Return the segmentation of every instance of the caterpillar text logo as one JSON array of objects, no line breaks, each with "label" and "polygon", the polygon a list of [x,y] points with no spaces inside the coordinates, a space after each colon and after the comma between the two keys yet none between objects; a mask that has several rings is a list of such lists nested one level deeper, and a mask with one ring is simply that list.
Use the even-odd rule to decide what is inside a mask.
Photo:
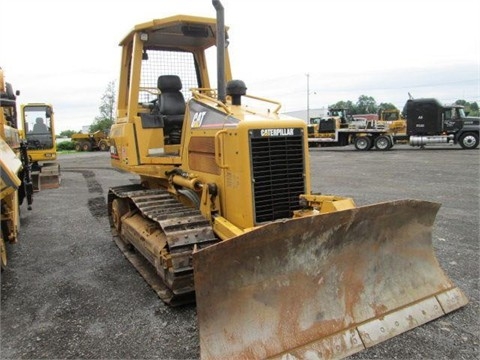
[{"label": "caterpillar text logo", "polygon": [[262,137],[281,136],[293,136],[294,134],[294,129],[292,128],[288,128],[290,129],[262,129],[261,131],[261,135]]}]

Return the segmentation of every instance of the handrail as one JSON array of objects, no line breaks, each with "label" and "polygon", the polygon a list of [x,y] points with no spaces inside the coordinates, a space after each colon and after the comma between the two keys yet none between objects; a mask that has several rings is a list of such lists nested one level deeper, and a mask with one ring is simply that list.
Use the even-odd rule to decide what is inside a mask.
[{"label": "handrail", "polygon": [[160,90],[158,88],[150,87],[139,87],[139,92],[143,91],[153,95],[158,95],[160,94]]},{"label": "handrail", "polygon": [[[216,99],[216,90],[208,88],[192,88],[191,91],[194,98],[208,100],[214,102],[219,106],[225,110],[228,114],[232,114],[228,106],[224,103]],[[273,113],[277,114],[282,106],[280,102],[265,98],[247,94],[243,96],[253,99],[261,101],[276,105],[276,107],[273,111]],[[204,94],[210,91],[211,95]]]},{"label": "handrail", "polygon": [[229,167],[223,163],[222,158],[222,154],[221,152],[223,148],[222,144],[221,135],[227,133],[227,130],[224,129],[219,131],[215,134],[214,146],[215,144],[215,162],[218,167],[222,169],[225,169]]},{"label": "handrail", "polygon": [[246,94],[245,97],[251,98],[253,99],[262,101],[277,105],[273,112],[277,115],[281,107],[282,106],[280,102],[273,100],[269,99]]},{"label": "handrail", "polygon": [[214,102],[215,103],[223,109],[228,115],[232,114],[229,107],[224,103],[212,96],[207,95],[201,92],[206,92],[208,91],[212,93],[215,97],[216,91],[215,89],[203,88],[193,88],[191,89],[190,89],[194,98],[198,100],[202,99]]}]

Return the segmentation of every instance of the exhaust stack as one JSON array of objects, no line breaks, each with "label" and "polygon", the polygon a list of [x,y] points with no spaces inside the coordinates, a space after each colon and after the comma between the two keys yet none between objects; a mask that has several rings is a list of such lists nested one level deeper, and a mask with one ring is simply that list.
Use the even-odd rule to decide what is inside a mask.
[{"label": "exhaust stack", "polygon": [[225,73],[225,29],[224,10],[223,6],[219,0],[212,0],[212,3],[216,10],[216,18],[217,22],[216,26],[217,40],[216,44],[217,50],[217,89],[218,94],[217,96],[219,101],[226,102],[226,96]]}]

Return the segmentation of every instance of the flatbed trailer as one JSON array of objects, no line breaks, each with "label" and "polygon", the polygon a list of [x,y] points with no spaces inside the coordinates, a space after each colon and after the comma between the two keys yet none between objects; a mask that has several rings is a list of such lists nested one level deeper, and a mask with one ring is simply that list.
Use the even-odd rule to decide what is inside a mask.
[{"label": "flatbed trailer", "polygon": [[326,133],[322,136],[308,138],[309,145],[312,147],[325,146],[345,146],[353,144],[357,150],[361,150],[362,151],[374,148],[378,150],[389,150],[398,141],[408,141],[408,136],[405,134],[391,134],[388,129],[371,128],[361,129],[344,128],[342,129],[336,129],[334,132]]},{"label": "flatbed trailer", "polygon": [[410,99],[406,102],[403,113],[406,114],[406,129],[398,127],[391,124],[373,123],[365,127],[340,127],[331,121],[323,126],[319,126],[319,130],[310,133],[310,129],[316,130],[309,126],[308,146],[344,146],[353,144],[357,150],[369,150],[373,148],[380,150],[389,150],[397,142],[406,142],[411,146],[424,147],[429,144],[458,144],[464,149],[475,149],[479,146],[480,128],[480,118],[467,116],[462,105],[455,104],[449,105],[442,105],[438,100],[432,98]]}]

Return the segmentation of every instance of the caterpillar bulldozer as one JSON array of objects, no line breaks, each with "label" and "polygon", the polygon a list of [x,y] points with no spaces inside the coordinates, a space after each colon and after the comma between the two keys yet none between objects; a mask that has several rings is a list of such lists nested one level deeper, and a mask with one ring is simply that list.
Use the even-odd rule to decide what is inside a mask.
[{"label": "caterpillar bulldozer", "polygon": [[20,225],[20,206],[27,197],[28,207],[31,211],[33,188],[30,175],[30,165],[27,153],[27,147],[25,143],[21,141],[17,119],[16,98],[19,94],[19,91],[14,92],[11,84],[5,81],[3,68],[0,68],[0,193],[1,219],[0,242],[0,263],[2,272],[7,266],[7,243],[15,243],[18,241]]},{"label": "caterpillar bulldozer", "polygon": [[29,159],[32,165],[32,182],[34,191],[39,191],[42,189],[59,188],[61,182],[60,171],[60,166],[57,160],[56,142],[55,141],[54,113],[52,105],[44,103],[28,103],[21,105],[21,112],[23,131],[22,137],[27,141]]},{"label": "caterpillar bulldozer", "polygon": [[[178,15],[137,24],[119,44],[122,48],[117,117],[110,134],[112,167],[139,175],[138,183],[109,188],[108,213],[115,243],[165,303],[175,307],[190,302],[196,302],[202,359],[323,358],[341,358],[365,349],[466,305],[469,300],[441,269],[432,248],[432,228],[440,203],[408,199],[357,207],[353,199],[336,195],[311,193],[307,129],[305,121],[280,114],[281,103],[248,93],[245,82],[232,77],[223,7],[219,0],[212,0],[217,18]],[[217,60],[216,88],[211,87],[208,61],[211,49]]]}]

